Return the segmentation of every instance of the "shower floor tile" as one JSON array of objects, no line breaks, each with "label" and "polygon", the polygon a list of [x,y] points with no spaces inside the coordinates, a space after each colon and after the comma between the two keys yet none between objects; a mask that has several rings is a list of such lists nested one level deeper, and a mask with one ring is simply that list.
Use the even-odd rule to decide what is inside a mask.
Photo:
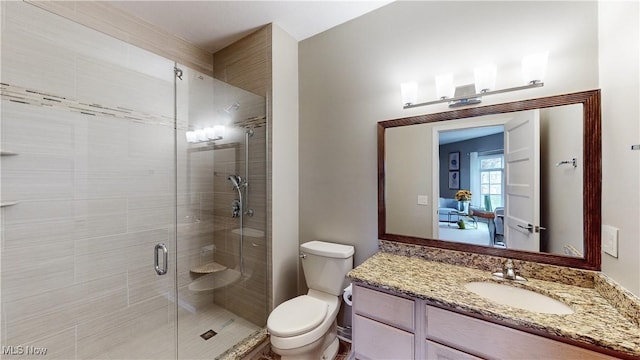
[{"label": "shower floor tile", "polygon": [[[179,340],[178,347],[178,358],[182,360],[191,359],[213,359],[221,354],[234,345],[255,332],[259,327],[240,317],[216,305],[213,305],[205,311],[200,311],[196,313],[192,313],[182,310],[179,312],[178,323],[178,336]],[[208,340],[204,340],[200,335],[212,329],[217,334]]]},{"label": "shower floor tile", "polygon": [[[234,345],[255,332],[259,327],[217,305],[212,305],[203,310],[192,312],[183,309],[179,309],[178,328],[178,359],[185,360],[205,359],[211,360],[218,356]],[[96,358],[110,360],[175,359],[175,345],[173,339],[175,332],[174,324],[167,324],[147,333],[142,333],[122,344],[117,345]],[[212,329],[217,334],[208,340],[204,340],[200,335]]]}]

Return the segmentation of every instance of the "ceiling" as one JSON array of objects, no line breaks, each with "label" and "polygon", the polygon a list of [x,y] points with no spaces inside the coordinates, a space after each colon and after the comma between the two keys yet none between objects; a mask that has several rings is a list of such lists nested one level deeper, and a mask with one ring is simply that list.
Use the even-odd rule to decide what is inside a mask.
[{"label": "ceiling", "polygon": [[504,131],[504,126],[500,125],[498,126],[489,126],[483,127],[469,128],[447,131],[441,131],[439,134],[439,141],[440,145],[463,141],[475,138],[477,138],[505,132]]},{"label": "ceiling", "polygon": [[373,1],[247,1],[240,0],[230,1],[213,1],[107,1],[111,4],[199,47],[213,53],[236,41],[263,26],[270,23],[275,23],[298,41],[303,40],[390,3],[393,0]]}]

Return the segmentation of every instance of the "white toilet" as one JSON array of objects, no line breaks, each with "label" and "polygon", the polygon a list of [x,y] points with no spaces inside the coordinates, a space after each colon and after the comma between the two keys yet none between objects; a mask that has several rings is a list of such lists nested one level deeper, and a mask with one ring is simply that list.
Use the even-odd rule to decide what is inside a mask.
[{"label": "white toilet", "polygon": [[308,360],[329,359],[334,359],[337,353],[339,342],[337,336],[336,317],[340,308],[341,300],[341,293],[346,273],[353,268],[353,260],[354,248],[350,246],[318,241],[311,241],[301,245],[301,260],[304,273],[309,290],[307,295],[302,295],[287,301],[276,307],[270,315],[267,322],[267,326],[273,351],[281,356],[282,360],[291,359]]}]

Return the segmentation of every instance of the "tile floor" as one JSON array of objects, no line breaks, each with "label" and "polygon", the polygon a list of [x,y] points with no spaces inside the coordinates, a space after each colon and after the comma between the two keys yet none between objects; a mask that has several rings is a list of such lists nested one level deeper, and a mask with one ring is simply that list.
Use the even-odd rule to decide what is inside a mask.
[{"label": "tile floor", "polygon": [[[340,344],[337,356],[336,356],[335,360],[348,360],[350,355],[351,348],[351,344],[344,341],[340,340]],[[280,356],[276,354],[269,350],[268,353],[262,355],[258,360],[280,360]]]},{"label": "tile floor", "polygon": [[[229,348],[255,332],[259,327],[232,313],[216,305],[212,305],[205,310],[194,313],[186,311],[180,311],[178,323],[178,335],[179,339],[178,359],[214,359]],[[141,334],[124,343],[110,349],[98,358],[103,359],[175,359],[175,348],[173,342],[161,340],[167,338],[166,332],[175,332],[174,325],[166,325],[148,333]],[[208,340],[204,340],[200,335],[210,330],[218,333]],[[156,346],[150,348],[149,343]]]}]

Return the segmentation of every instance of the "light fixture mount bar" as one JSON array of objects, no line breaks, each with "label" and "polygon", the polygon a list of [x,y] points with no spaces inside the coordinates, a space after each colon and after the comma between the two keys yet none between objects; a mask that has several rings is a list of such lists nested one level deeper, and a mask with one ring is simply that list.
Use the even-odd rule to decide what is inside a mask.
[{"label": "light fixture mount bar", "polygon": [[540,87],[545,86],[543,82],[535,81],[526,85],[496,90],[483,92],[472,95],[468,95],[451,98],[447,98],[426,102],[414,104],[405,104],[402,109],[406,109],[448,102],[454,102],[463,100],[467,100],[484,96],[515,91],[528,89]]}]

